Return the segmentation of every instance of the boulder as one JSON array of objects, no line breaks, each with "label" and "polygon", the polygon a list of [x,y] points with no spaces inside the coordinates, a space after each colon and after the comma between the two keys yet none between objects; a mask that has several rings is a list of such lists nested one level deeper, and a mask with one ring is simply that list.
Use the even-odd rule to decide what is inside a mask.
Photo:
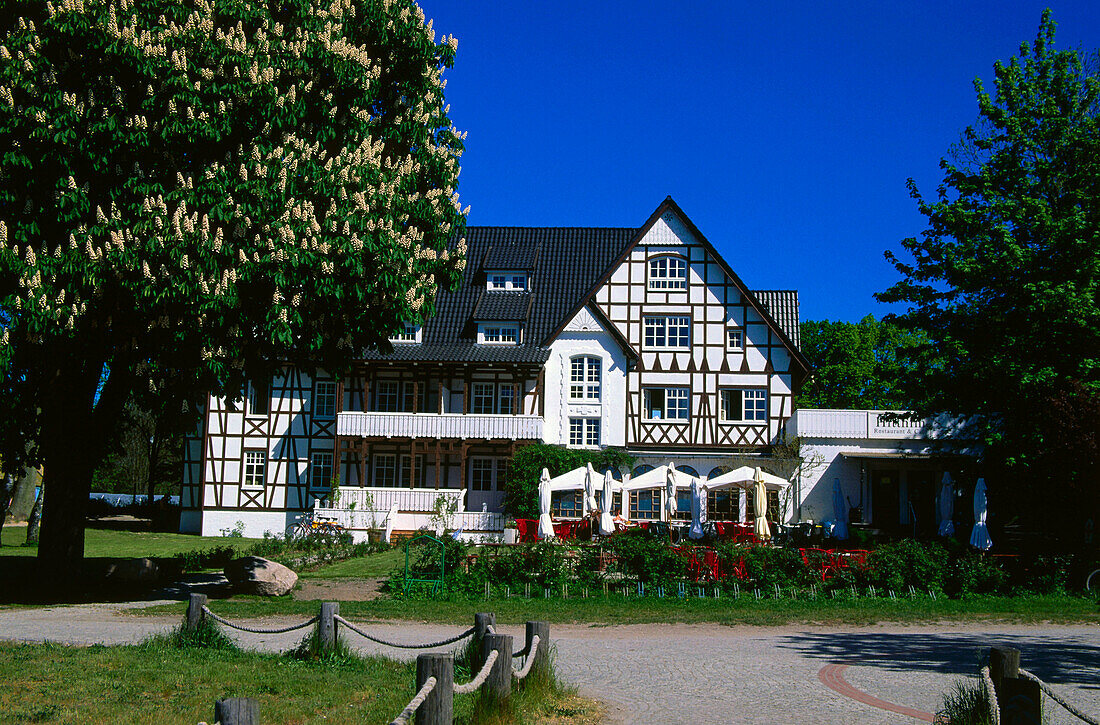
[{"label": "boulder", "polygon": [[247,556],[231,561],[224,569],[225,576],[234,590],[241,593],[269,596],[280,596],[287,593],[296,585],[298,577],[294,571],[277,562],[254,556]]},{"label": "boulder", "polygon": [[129,558],[114,560],[107,564],[105,578],[113,582],[129,584],[156,584],[160,577],[160,572],[158,564],[150,558]]}]

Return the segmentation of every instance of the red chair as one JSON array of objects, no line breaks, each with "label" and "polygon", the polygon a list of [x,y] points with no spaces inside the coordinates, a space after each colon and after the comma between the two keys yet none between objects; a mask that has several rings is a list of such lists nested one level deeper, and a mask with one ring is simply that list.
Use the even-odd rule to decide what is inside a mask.
[{"label": "red chair", "polygon": [[[717,551],[713,549],[708,548],[703,550],[703,558],[700,564],[700,576],[708,581],[713,582],[720,581],[723,577],[723,570],[722,563]],[[741,565],[743,571],[743,559]]]},{"label": "red chair", "polygon": [[799,552],[804,563],[811,570],[817,571],[823,583],[832,576],[836,566],[836,558],[835,553],[831,550],[825,550],[817,548],[800,548]]},{"label": "red chair", "polygon": [[529,519],[516,519],[516,525],[520,542],[529,543],[537,541],[537,520]]}]

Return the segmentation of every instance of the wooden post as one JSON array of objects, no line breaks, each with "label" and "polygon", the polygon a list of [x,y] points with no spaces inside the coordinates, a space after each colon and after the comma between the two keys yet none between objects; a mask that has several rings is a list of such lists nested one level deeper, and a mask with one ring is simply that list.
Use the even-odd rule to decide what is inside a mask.
[{"label": "wooden post", "polygon": [[335,616],[339,614],[339,602],[323,602],[321,605],[320,618],[318,624],[318,630],[319,642],[321,653],[331,653],[335,649],[337,641],[337,633]]},{"label": "wooden post", "polygon": [[415,722],[419,725],[451,725],[453,718],[453,700],[454,672],[453,653],[444,654],[419,654],[417,660],[416,687],[418,691],[429,677],[436,677],[436,685],[416,712]]},{"label": "wooden post", "polygon": [[214,722],[223,725],[259,725],[260,721],[258,700],[250,698],[228,698],[214,702]]},{"label": "wooden post", "polygon": [[471,665],[474,674],[480,670],[481,665],[484,661],[482,655],[482,643],[490,628],[495,627],[495,613],[475,613],[474,622],[475,631],[472,638]]},{"label": "wooden post", "polygon": [[[528,621],[526,624],[526,640],[528,653],[528,657],[536,657],[532,669],[541,669],[549,666],[549,646],[550,646],[549,627],[548,622]],[[535,652],[530,651],[531,642],[533,641],[534,636],[539,636],[539,642]]]},{"label": "wooden post", "polygon": [[483,642],[482,648],[483,662],[493,650],[499,653],[496,661],[495,661],[484,686],[488,695],[498,699],[506,699],[510,697],[513,676],[512,665],[513,638],[511,635],[487,634]]},{"label": "wooden post", "polygon": [[993,682],[1000,713],[1000,722],[1004,725],[1029,725],[1041,723],[1041,690],[1037,682],[1019,677],[1020,651],[1013,648],[1003,647],[992,647],[990,651],[990,676]]},{"label": "wooden post", "polygon": [[207,596],[204,594],[191,593],[189,596],[188,606],[185,617],[185,628],[192,631],[196,630],[201,624],[206,616],[203,609],[207,601]]}]

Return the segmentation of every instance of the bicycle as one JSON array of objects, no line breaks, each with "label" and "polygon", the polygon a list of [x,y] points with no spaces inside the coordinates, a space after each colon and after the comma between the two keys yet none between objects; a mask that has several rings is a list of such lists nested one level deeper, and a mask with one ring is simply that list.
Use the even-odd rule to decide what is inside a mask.
[{"label": "bicycle", "polygon": [[1094,568],[1085,578],[1085,592],[1100,591],[1100,568]]},{"label": "bicycle", "polygon": [[315,516],[312,512],[301,515],[287,530],[286,535],[288,540],[297,541],[316,538],[332,542],[338,541],[345,534],[345,529],[334,519]]}]

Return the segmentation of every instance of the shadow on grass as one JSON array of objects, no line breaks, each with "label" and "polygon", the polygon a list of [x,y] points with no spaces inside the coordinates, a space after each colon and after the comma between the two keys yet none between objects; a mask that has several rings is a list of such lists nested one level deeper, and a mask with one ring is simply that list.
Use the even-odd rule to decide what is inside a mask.
[{"label": "shadow on grass", "polygon": [[805,632],[780,638],[779,646],[797,651],[804,656],[835,662],[852,662],[862,666],[897,671],[926,671],[972,676],[991,646],[1007,646],[1021,650],[1021,666],[1048,683],[1070,685],[1100,691],[1100,635],[1086,636],[1052,630],[1044,633],[988,635],[980,632],[952,633],[881,633]]}]

